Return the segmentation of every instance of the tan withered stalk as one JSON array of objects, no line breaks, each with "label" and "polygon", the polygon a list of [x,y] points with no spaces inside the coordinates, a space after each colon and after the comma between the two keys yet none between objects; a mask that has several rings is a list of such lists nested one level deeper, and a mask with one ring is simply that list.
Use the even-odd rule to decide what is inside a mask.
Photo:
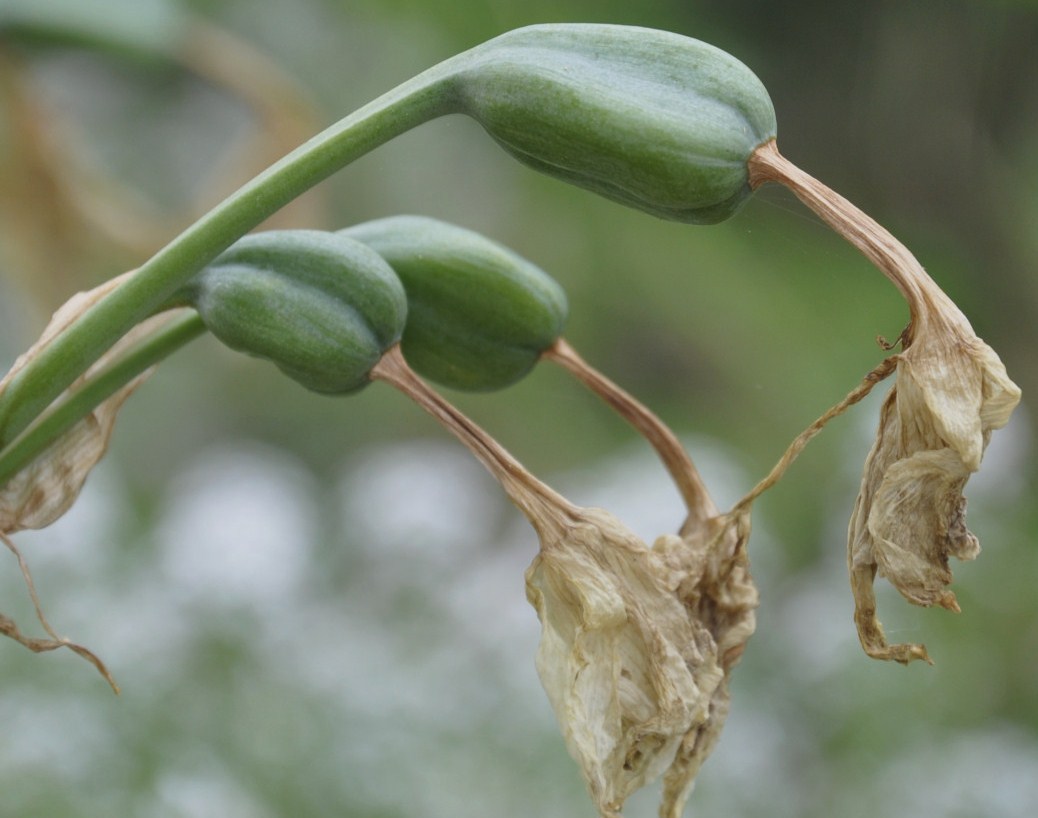
[{"label": "tan withered stalk", "polygon": [[893,282],[909,304],[912,322],[902,339],[906,347],[911,343],[915,321],[926,319],[932,310],[942,306],[956,309],[951,301],[936,285],[911,252],[886,229],[846,199],[798,167],[781,155],[774,139],[758,147],[748,161],[750,187],[755,189],[768,182],[778,183],[787,187],[807,206],[862,253]]},{"label": "tan withered stalk", "polygon": [[25,636],[12,618],[0,613],[0,634],[17,642],[35,653],[43,653],[63,648],[67,648],[91,663],[108,683],[115,694],[120,694],[120,688],[104,662],[93,652],[85,647],[57,634],[45,615],[28,565],[20,551],[8,537],[0,532],[0,541],[13,553],[17,560],[38,620],[51,639],[42,639]]},{"label": "tan withered stalk", "polygon": [[502,485],[508,495],[528,518],[559,517],[558,524],[566,525],[579,515],[578,508],[535,477],[492,437],[418,377],[406,362],[398,345],[389,349],[371,371],[371,379],[386,382],[405,394],[432,416],[465,445]]},{"label": "tan withered stalk", "polygon": [[654,448],[674,482],[688,510],[688,518],[681,530],[700,528],[710,519],[718,516],[718,510],[692,460],[672,430],[651,410],[592,366],[566,341],[561,338],[544,352],[543,358],[561,366],[583,383],[632,425]]}]

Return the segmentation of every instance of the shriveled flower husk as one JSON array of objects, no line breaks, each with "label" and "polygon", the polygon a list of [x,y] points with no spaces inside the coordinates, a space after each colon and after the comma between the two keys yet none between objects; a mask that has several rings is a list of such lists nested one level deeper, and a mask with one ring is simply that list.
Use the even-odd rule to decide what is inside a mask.
[{"label": "shriveled flower husk", "polygon": [[[75,502],[89,473],[106,452],[117,414],[124,402],[150,373],[145,373],[125,386],[97,407],[31,463],[11,478],[0,490],[0,532],[10,534],[20,530],[43,528],[60,518]],[[19,372],[80,316],[124,281],[128,273],[108,281],[93,290],[76,294],[56,311],[40,337],[15,363],[0,382],[0,395]],[[163,315],[138,326],[119,342],[70,387],[71,391],[141,338],[155,329],[155,322],[169,320]]]},{"label": "shriveled flower husk", "polygon": [[912,254],[885,229],[841,197],[784,159],[771,141],[757,150],[750,162],[752,185],[772,181],[784,184],[867,257],[896,285],[909,304],[912,320],[900,337],[902,352],[894,356],[897,378],[883,405],[876,439],[866,460],[861,486],[849,526],[848,558],[858,634],[865,651],[872,657],[907,663],[915,659],[930,660],[924,646],[916,644],[888,645],[877,616],[873,584],[876,574],[886,577],[909,602],[924,606],[937,605],[956,612],[960,609],[953,593],[946,588],[952,579],[948,559],[971,560],[979,554],[979,543],[965,525],[966,502],[962,492],[970,474],[978,469],[992,431],[1005,425],[1020,399],[1020,389],[1010,380],[997,354],[977,337],[965,316],[920,266]]},{"label": "shriveled flower husk", "polygon": [[[44,528],[64,515],[76,500],[90,472],[106,452],[117,415],[125,401],[149,374],[149,370],[125,385],[96,407],[0,488],[0,538],[17,558],[39,620],[50,639],[26,637],[12,619],[0,613],[0,633],[39,653],[66,646],[94,664],[117,693],[118,688],[107,669],[97,656],[85,648],[57,635],[44,615],[25,560],[8,535],[21,530]],[[0,382],[0,394],[18,373],[81,315],[124,281],[129,272],[89,291],[78,293],[57,310],[38,341],[18,359]],[[135,344],[175,317],[172,312],[143,321],[101,357],[67,392],[72,392]]]},{"label": "shriveled flower husk", "polygon": [[611,514],[600,509],[577,509],[562,516],[549,509],[530,516],[542,546],[526,574],[527,597],[537,611],[543,629],[536,666],[570,752],[580,765],[601,816],[617,816],[627,796],[664,773],[663,816],[679,816],[695,776],[720,734],[729,707],[728,674],[754,630],[758,594],[749,575],[738,520],[716,519],[710,531],[660,537],[650,549]]},{"label": "shriveled flower husk", "polygon": [[922,644],[888,645],[875,614],[875,599],[872,584],[876,574],[886,577],[910,603],[960,611],[954,593],[946,588],[953,581],[948,559],[973,560],[980,552],[979,542],[966,526],[966,501],[962,494],[970,474],[978,469],[992,431],[1005,425],[1021,396],[994,351],[975,336],[962,314],[948,301],[934,305],[915,319],[913,339],[897,358],[897,381],[884,400],[876,439],[866,461],[861,486],[849,527],[848,559],[857,606],[855,617],[863,646],[870,656],[902,662],[929,658]]},{"label": "shriveled flower husk", "polygon": [[377,365],[372,376],[397,386],[440,420],[479,457],[530,521],[540,538],[540,550],[526,573],[527,595],[543,626],[536,666],[570,752],[579,764],[593,800],[602,818],[615,818],[632,792],[663,775],[662,817],[678,818],[699,769],[716,742],[729,709],[728,675],[754,630],[758,595],[748,570],[745,547],[749,532],[748,511],[711,518],[703,525],[687,526],[681,535],[664,535],[650,547],[605,510],[577,507],[535,478],[485,433],[417,379],[394,348]]}]

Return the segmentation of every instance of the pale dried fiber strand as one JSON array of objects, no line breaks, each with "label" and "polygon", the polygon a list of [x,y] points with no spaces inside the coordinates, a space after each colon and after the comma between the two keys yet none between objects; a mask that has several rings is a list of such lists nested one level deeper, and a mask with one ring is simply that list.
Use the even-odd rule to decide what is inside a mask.
[{"label": "pale dried fiber strand", "polygon": [[737,512],[744,509],[748,511],[754,500],[777,483],[807,445],[829,422],[845,412],[848,408],[864,399],[873,389],[879,383],[895,371],[897,360],[896,356],[891,356],[883,361],[863,378],[860,384],[838,403],[833,406],[796,437],[766,477],[759,481],[757,485],[736,503],[731,512]]},{"label": "pale dried fiber strand", "polygon": [[873,583],[877,574],[886,577],[910,603],[960,610],[954,595],[946,586],[952,581],[949,558],[972,559],[979,553],[979,542],[966,528],[964,488],[970,474],[978,469],[992,431],[1005,425],[1020,399],[1020,389],[1012,382],[996,353],[976,335],[965,316],[936,284],[909,251],[884,228],[834,192],[781,157],[773,140],[757,149],[749,163],[752,187],[771,181],[782,183],[872,261],[898,288],[909,304],[912,321],[901,336],[902,352],[895,356],[897,378],[883,405],[877,437],[866,460],[860,490],[849,525],[848,560],[855,605],[855,621],[862,647],[871,657],[907,663],[915,659],[930,660],[924,646],[916,644],[888,644],[877,616]]},{"label": "pale dried fiber strand", "polygon": [[47,652],[61,648],[67,648],[92,663],[117,696],[121,690],[103,661],[91,650],[66,638],[57,635],[44,613],[28,566],[23,556],[13,542],[6,535],[0,534],[0,539],[15,556],[17,560],[38,620],[51,639],[39,639],[25,636],[11,618],[0,612],[0,634],[12,639],[35,653]]}]

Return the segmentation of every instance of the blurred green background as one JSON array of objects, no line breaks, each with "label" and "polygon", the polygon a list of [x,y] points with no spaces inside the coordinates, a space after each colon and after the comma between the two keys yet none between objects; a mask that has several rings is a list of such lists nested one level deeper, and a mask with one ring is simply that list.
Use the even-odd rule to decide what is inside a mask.
[{"label": "blurred green background", "polygon": [[[758,630],[734,676],[733,711],[719,748],[703,769],[688,814],[742,816],[1032,816],[1038,813],[1038,566],[1030,396],[1038,386],[1032,355],[1038,332],[1038,4],[1024,0],[834,2],[503,0],[0,0],[0,359],[5,367],[38,335],[48,315],[72,294],[133,266],[238,185],[319,129],[433,63],[508,29],[540,21],[604,21],[666,28],[715,43],[749,64],[773,94],[783,153],[877,218],[910,246],[1004,360],[1026,399],[968,487],[971,526],[985,548],[978,562],[954,567],[962,615],[914,609],[883,587],[879,612],[893,641],[925,641],[938,664],[906,668],[869,661],[856,644],[844,563],[845,529],[876,420],[879,394],[834,423],[757,507],[751,553],[762,596]],[[523,571],[537,549],[533,535],[469,455],[404,399],[379,385],[338,401],[308,394],[269,367],[202,340],[164,364],[124,409],[111,450],[71,514],[49,530],[19,536],[54,626],[102,654],[125,689],[119,700],[70,652],[34,656],[12,642],[0,642],[0,816],[355,816],[359,818],[594,815],[532,669],[539,627],[523,596]],[[471,122],[449,117],[399,138],[339,174],[276,217],[278,225],[334,228],[398,212],[430,214],[486,233],[551,271],[572,299],[568,338],[585,356],[659,412],[683,436],[719,501],[730,504],[764,474],[790,439],[882,359],[875,336],[897,337],[908,315],[892,286],[781,189],[765,188],[729,223],[707,228],[664,223],[540,176],[510,160]],[[559,371],[545,365],[506,393],[451,396],[537,473],[579,503],[608,506],[648,539],[680,523],[679,500],[641,440]],[[11,557],[0,568],[0,610],[29,627],[33,614]],[[627,815],[654,815],[653,793],[632,800]]]}]

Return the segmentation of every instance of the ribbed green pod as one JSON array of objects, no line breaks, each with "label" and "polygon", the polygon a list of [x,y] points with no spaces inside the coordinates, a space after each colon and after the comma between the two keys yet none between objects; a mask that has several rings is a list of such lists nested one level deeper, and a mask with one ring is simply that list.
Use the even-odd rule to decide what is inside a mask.
[{"label": "ribbed green pod", "polygon": [[406,298],[400,280],[380,255],[362,243],[332,233],[304,230],[263,232],[243,238],[206,267],[185,291],[185,300],[197,309],[208,329],[230,348],[272,361],[287,375],[312,391],[336,395],[355,391],[368,383],[370,371],[386,350],[400,339],[406,318]]},{"label": "ribbed green pod", "polygon": [[513,156],[538,170],[661,217],[684,222],[715,223],[733,214],[750,194],[746,163],[753,150],[776,135],[776,121],[773,106],[764,85],[742,62],[714,46],[681,35],[645,28],[611,25],[559,24],[520,28],[482,44],[455,59],[450,83],[456,96],[453,108],[474,118]]},{"label": "ribbed green pod", "polygon": [[567,316],[567,300],[561,287],[541,269],[499,244],[471,230],[426,217],[396,216],[366,223],[343,230],[340,234],[363,242],[379,253],[393,268],[404,284],[408,301],[408,316],[402,342],[403,353],[414,370],[437,383],[461,390],[488,391],[505,387],[523,377],[536,363],[542,352],[560,336]]}]

